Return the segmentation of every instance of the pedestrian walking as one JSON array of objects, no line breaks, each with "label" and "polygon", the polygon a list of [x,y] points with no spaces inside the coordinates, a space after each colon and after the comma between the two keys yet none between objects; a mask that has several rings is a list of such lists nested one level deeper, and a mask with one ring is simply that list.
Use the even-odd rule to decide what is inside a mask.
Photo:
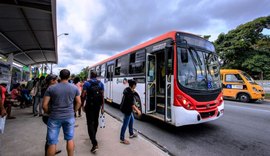
[{"label": "pedestrian walking", "polygon": [[103,115],[104,111],[104,86],[102,82],[98,80],[97,79],[97,73],[93,71],[91,71],[90,76],[90,80],[85,82],[83,86],[82,99],[83,99],[82,103],[84,104],[85,99],[86,103],[84,107],[83,105],[83,110],[85,111],[86,115],[88,131],[89,136],[93,146],[92,145],[91,152],[94,153],[98,150],[98,143],[96,139],[96,135],[98,126],[98,121],[100,110],[101,108],[101,112]]},{"label": "pedestrian walking", "polygon": [[136,107],[135,102],[134,91],[136,87],[136,81],[134,80],[128,80],[129,87],[125,88],[123,92],[122,102],[121,103],[120,108],[124,115],[122,129],[121,127],[120,139],[120,143],[126,144],[126,145],[130,144],[128,140],[125,139],[125,132],[128,125],[129,128],[129,138],[133,138],[138,136],[134,133],[133,128],[134,118],[133,113],[133,109],[139,116],[141,115],[141,111]]},{"label": "pedestrian walking", "polygon": [[61,80],[60,83],[50,86],[46,91],[43,100],[43,109],[45,113],[49,114],[47,125],[47,141],[48,145],[47,156],[54,156],[56,151],[56,145],[58,142],[58,138],[61,127],[63,128],[64,138],[67,142],[67,150],[68,156],[74,156],[74,143],[73,139],[74,133],[74,127],[75,123],[73,102],[75,98],[76,104],[75,110],[78,110],[81,104],[81,101],[77,87],[72,84],[68,83],[68,80],[70,76],[69,70],[65,69],[60,71],[60,76]]}]

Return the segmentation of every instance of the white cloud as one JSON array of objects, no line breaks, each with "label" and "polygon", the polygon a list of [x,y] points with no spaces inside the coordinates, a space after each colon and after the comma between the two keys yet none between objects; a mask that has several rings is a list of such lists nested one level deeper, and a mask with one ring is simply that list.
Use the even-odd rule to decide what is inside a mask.
[{"label": "white cloud", "polygon": [[191,0],[187,1],[183,0],[166,1],[160,0],[153,0],[149,1],[141,0],[134,1],[130,0],[121,1],[117,0],[111,0],[107,1],[103,0],[57,0],[57,20],[58,34],[66,32],[70,34],[67,36],[60,36],[58,39],[58,53],[59,62],[54,71],[65,68],[70,69],[72,73],[79,73],[81,69],[87,66],[92,65],[116,53],[132,47],[142,42],[169,31],[174,30],[179,30],[202,35],[211,35],[210,41],[215,40],[220,33],[225,32],[225,33],[239,25],[247,22],[261,16],[265,16],[269,15],[270,3],[266,0],[241,0],[237,1],[233,0],[218,0],[214,1],[208,0]]}]

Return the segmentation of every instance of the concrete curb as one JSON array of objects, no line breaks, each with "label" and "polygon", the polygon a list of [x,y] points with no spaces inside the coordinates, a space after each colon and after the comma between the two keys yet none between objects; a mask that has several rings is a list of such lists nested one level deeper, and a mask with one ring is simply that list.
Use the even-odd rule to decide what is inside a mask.
[{"label": "concrete curb", "polygon": [[[155,141],[145,135],[141,132],[134,128],[135,130],[136,131],[145,139],[149,141],[149,142],[153,144],[161,150],[170,156],[174,156],[171,152],[166,149],[167,148],[159,144]],[[123,122],[119,117],[115,116],[107,111],[105,111],[106,113],[107,114],[111,116],[113,118],[122,123]]]}]

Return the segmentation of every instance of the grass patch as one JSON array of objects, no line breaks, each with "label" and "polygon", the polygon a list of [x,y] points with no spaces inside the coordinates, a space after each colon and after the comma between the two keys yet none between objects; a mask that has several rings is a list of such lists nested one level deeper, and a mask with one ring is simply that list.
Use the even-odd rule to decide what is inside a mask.
[{"label": "grass patch", "polygon": [[266,93],[265,95],[265,99],[270,99],[270,93]]}]

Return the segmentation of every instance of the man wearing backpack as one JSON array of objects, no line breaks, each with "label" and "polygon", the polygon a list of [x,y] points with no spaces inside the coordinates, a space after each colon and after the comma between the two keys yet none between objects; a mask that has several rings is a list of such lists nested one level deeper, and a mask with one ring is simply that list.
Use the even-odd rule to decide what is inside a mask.
[{"label": "man wearing backpack", "polygon": [[85,99],[86,101],[85,107],[84,105],[83,108],[84,112],[85,110],[87,120],[88,132],[89,136],[93,146],[91,150],[92,153],[95,153],[98,149],[98,143],[96,139],[97,128],[99,123],[98,124],[99,113],[101,108],[101,110],[102,115],[104,112],[104,87],[103,83],[96,79],[97,75],[97,73],[93,71],[91,71],[90,78],[90,80],[85,82],[83,86],[82,99],[82,104],[84,104]]}]

